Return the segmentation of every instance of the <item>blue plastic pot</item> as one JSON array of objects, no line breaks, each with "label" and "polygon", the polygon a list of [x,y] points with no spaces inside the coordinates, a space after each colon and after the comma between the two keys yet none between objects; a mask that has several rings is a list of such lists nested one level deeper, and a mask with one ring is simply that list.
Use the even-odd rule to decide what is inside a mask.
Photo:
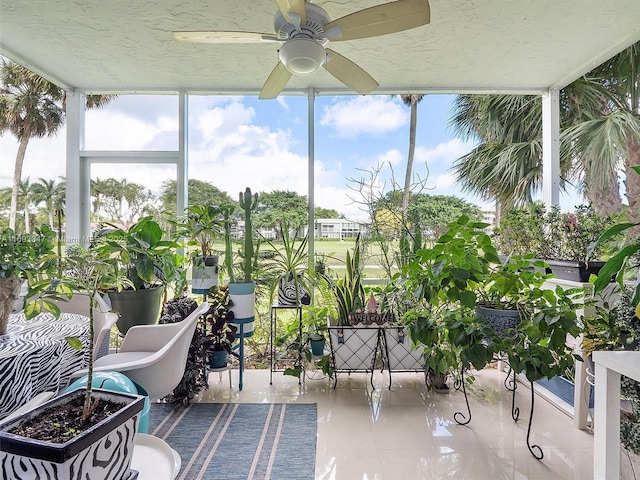
[{"label": "blue plastic pot", "polygon": [[209,359],[209,363],[210,367],[214,369],[219,368],[223,368],[227,366],[228,360],[228,352],[223,350],[221,351],[208,350]]},{"label": "blue plastic pot", "polygon": [[311,351],[313,355],[319,356],[324,354],[325,339],[323,338],[320,340],[310,340],[311,347]]}]

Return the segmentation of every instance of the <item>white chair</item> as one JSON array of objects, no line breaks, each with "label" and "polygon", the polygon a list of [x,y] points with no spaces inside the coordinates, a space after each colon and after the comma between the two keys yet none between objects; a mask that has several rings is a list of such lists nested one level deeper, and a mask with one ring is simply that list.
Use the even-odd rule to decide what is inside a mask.
[{"label": "white chair", "polygon": [[[185,371],[188,352],[199,317],[209,309],[209,304],[205,302],[200,305],[186,318],[180,322],[171,324],[151,325],[142,325],[131,327],[126,334],[118,353],[107,355],[96,360],[94,364],[94,371],[119,371],[141,386],[148,392],[150,400],[162,398],[172,392],[180,381]],[[73,374],[72,379],[78,378],[87,374],[87,370],[83,369]]]},{"label": "white chair", "polygon": [[[96,306],[93,313],[94,319],[94,360],[109,353],[109,335],[112,328],[118,319],[118,315],[110,310],[108,306],[100,295],[96,294],[95,297]],[[89,299],[86,293],[75,292],[72,298],[67,301],[54,301],[63,313],[69,313],[83,315],[89,317]]]}]

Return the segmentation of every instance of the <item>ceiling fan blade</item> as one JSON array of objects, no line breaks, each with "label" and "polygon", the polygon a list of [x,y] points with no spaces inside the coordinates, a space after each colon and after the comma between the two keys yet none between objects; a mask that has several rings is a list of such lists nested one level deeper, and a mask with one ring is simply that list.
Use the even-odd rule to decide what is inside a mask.
[{"label": "ceiling fan blade", "polygon": [[301,24],[305,25],[306,19],[305,0],[275,0],[276,5],[284,17],[288,22],[293,23],[289,15],[289,12],[298,14],[301,20]]},{"label": "ceiling fan blade", "polygon": [[[357,39],[390,34],[428,24],[430,20],[430,10],[428,0],[399,0],[358,11],[335,20],[324,25],[324,29],[331,41],[339,41]],[[337,36],[328,30],[337,27],[342,35]]]},{"label": "ceiling fan blade", "polygon": [[174,31],[172,33],[174,38],[179,41],[189,43],[259,43],[273,41],[279,41],[276,37],[271,34],[255,32],[229,31]]},{"label": "ceiling fan blade", "polygon": [[350,88],[360,94],[369,94],[379,86],[378,82],[359,66],[347,58],[330,49],[326,49],[327,55],[327,59],[324,65],[325,69],[337,79]]},{"label": "ceiling fan blade", "polygon": [[259,99],[274,99],[280,94],[290,79],[292,75],[290,71],[286,69],[285,65],[280,60],[268,77],[259,95]]}]

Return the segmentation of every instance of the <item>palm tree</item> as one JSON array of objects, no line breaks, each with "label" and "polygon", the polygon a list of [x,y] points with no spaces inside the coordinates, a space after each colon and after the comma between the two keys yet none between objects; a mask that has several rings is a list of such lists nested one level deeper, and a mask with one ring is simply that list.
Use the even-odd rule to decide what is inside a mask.
[{"label": "palm tree", "polygon": [[640,42],[637,42],[592,71],[589,79],[594,88],[599,87],[602,93],[600,98],[601,115],[586,114],[584,120],[565,131],[565,139],[571,146],[574,157],[584,159],[585,177],[586,181],[601,178],[611,173],[608,169],[615,168],[616,174],[621,168],[626,178],[625,184],[630,216],[635,221],[639,221],[640,195],[640,177],[632,171],[632,167],[640,165]]},{"label": "palm tree", "polygon": [[[64,124],[66,100],[65,91],[61,88],[37,75],[21,65],[3,59],[0,69],[0,79],[2,83],[0,87],[0,134],[9,131],[18,139],[19,145],[15,160],[9,220],[9,227],[15,230],[15,224],[19,191],[22,172],[27,146],[31,138],[41,138],[47,136],[54,136]],[[100,108],[113,99],[113,95],[88,95],[86,102],[86,108]]]},{"label": "palm tree", "polygon": [[9,220],[9,227],[15,230],[15,225],[22,170],[27,146],[31,138],[38,138],[55,135],[64,122],[64,113],[61,105],[64,95],[63,89],[51,83],[18,64],[4,60],[0,69],[0,76],[2,83],[0,101],[0,132],[10,131],[20,141],[15,161]]},{"label": "palm tree", "polygon": [[24,230],[26,234],[30,234],[30,230],[31,231],[29,206],[33,203],[33,186],[30,182],[29,176],[27,179],[20,182],[19,189],[18,201],[22,204],[24,219]]},{"label": "palm tree", "polygon": [[[464,190],[479,194],[486,200],[496,200],[498,209],[504,208],[514,205],[531,202],[534,192],[540,188],[542,179],[541,162],[542,149],[541,144],[542,131],[540,98],[534,96],[486,95],[461,95],[456,98],[451,124],[457,133],[467,140],[472,139],[480,140],[480,144],[466,155],[458,159],[452,167]],[[561,170],[563,188],[568,169],[564,161]]]},{"label": "palm tree", "polygon": [[38,182],[32,185],[32,204],[37,205],[43,202],[45,203],[45,210],[47,211],[49,223],[49,228],[54,229],[54,212],[56,207],[55,203],[59,192],[59,184],[57,184],[55,180],[48,180],[43,178],[39,178]]},{"label": "palm tree", "polygon": [[409,142],[408,156],[406,169],[402,202],[402,207],[403,217],[406,217],[408,210],[412,170],[415,151],[417,118],[417,104],[423,99],[425,95],[411,94],[399,95],[405,105],[410,107],[410,119]]},{"label": "palm tree", "polygon": [[[638,107],[639,56],[636,44],[560,91],[560,114],[561,134],[560,155],[562,188],[570,180],[575,180],[599,214],[607,215],[621,209],[621,201],[618,186],[618,173],[626,146],[627,166],[640,163],[640,118],[637,113]],[[473,151],[456,161],[453,168],[465,189],[497,201],[497,208],[531,202],[534,192],[541,187],[542,167],[541,144],[542,130],[540,98],[536,96],[464,95],[457,98],[451,124],[464,137],[477,139],[481,142]],[[640,201],[640,177],[635,192],[627,179],[627,195],[631,206],[633,197]],[[630,152],[637,151],[634,161]]]},{"label": "palm tree", "polygon": [[94,217],[97,219],[99,218],[99,213],[104,203],[104,198],[107,194],[109,187],[108,180],[103,180],[98,177],[97,176],[96,180],[90,180],[90,186],[91,196],[93,197],[92,208]]}]

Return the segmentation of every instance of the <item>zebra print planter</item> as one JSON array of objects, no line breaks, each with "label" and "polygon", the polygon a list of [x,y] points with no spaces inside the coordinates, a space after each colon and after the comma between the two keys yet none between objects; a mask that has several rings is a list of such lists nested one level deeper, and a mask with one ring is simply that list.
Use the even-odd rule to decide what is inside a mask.
[{"label": "zebra print planter", "polygon": [[286,307],[295,307],[301,305],[309,305],[311,301],[310,295],[302,283],[302,273],[296,273],[297,278],[294,278],[294,275],[291,271],[285,274],[280,276],[278,287],[278,305]]},{"label": "zebra print planter", "polygon": [[46,479],[55,480],[129,480],[137,476],[130,468],[134,445],[135,435],[145,397],[102,390],[94,389],[93,394],[99,398],[127,404],[119,412],[92,427],[76,437],[63,444],[56,444],[22,437],[8,433],[7,430],[38,414],[49,406],[64,403],[70,398],[84,395],[84,390],[76,390],[53,399],[19,418],[0,424],[0,468],[5,478],[28,480]]}]

